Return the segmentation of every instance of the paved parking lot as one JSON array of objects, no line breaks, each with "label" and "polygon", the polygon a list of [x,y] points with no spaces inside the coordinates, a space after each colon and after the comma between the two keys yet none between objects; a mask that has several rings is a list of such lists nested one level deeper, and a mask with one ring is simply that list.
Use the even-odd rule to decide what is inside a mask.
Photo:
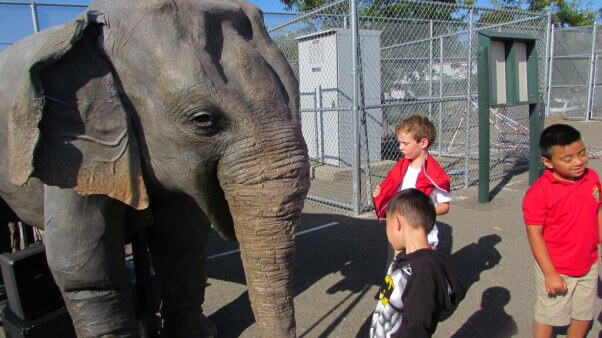
[{"label": "paved parking lot", "polygon": [[[439,250],[447,255],[467,288],[467,294],[456,313],[440,321],[435,337],[531,337],[534,279],[534,263],[526,237],[520,207],[524,193],[528,187],[528,173],[520,173],[491,184],[491,203],[477,204],[477,187],[455,191],[450,213],[439,218],[441,243]],[[386,237],[383,225],[378,223],[372,214],[356,217],[344,215],[309,202],[305,208],[297,235],[297,242],[294,284],[297,330],[298,337],[340,337],[367,336],[370,317],[376,303],[376,295],[385,272],[386,258]],[[215,235],[210,247],[209,274],[205,311],[216,323],[221,337],[255,337],[256,333],[240,260],[236,245],[224,242]],[[559,121],[575,125],[582,133],[586,143],[595,150],[602,149],[602,122],[579,122]],[[602,322],[602,301],[599,293],[596,301],[598,317],[587,337],[598,337]],[[602,173],[602,159],[592,159],[589,166]],[[561,329],[556,332],[559,338],[567,334]]]},{"label": "paved parking lot", "polygon": [[[531,337],[534,279],[533,272],[534,264],[525,234],[520,206],[524,193],[528,187],[528,173],[515,174],[491,184],[491,203],[477,204],[477,187],[454,191],[451,212],[439,218],[440,244],[438,250],[446,254],[467,289],[467,294],[456,312],[440,322],[434,337]],[[366,337],[378,290],[386,270],[386,238],[384,225],[378,223],[372,213],[356,217],[341,214],[307,202],[297,234],[294,286],[297,328],[298,337]],[[236,244],[223,241],[217,234],[213,232],[209,248],[209,285],[206,291],[205,313],[216,323],[220,337],[253,337],[257,336],[246,288],[243,270]],[[561,122],[575,125],[582,133],[587,144],[595,150],[602,150],[602,122]],[[599,279],[597,303],[597,317],[587,337],[598,337],[602,323],[602,284]],[[602,159],[592,159],[589,166],[602,173]],[[557,337],[566,336],[566,331],[558,330]],[[0,337],[5,336],[0,328]]]}]

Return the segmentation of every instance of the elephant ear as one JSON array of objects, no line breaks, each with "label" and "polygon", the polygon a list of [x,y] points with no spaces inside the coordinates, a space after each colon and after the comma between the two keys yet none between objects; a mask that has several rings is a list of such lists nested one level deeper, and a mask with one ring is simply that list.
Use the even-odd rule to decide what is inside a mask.
[{"label": "elephant ear", "polygon": [[103,194],[121,201],[137,209],[148,208],[148,197],[142,176],[139,146],[137,142],[132,119],[126,109],[131,109],[118,81],[111,64],[99,48],[103,41],[102,30],[102,15],[90,10],[56,31],[35,54],[28,73],[21,79],[9,115],[9,174],[12,182],[19,185],[25,185],[31,176],[37,177],[46,184],[66,188],[72,188],[81,195]]}]

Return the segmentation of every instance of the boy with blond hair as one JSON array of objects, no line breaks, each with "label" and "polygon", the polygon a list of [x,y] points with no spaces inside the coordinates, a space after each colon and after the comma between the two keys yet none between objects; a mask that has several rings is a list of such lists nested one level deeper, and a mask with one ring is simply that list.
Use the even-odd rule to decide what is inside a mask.
[{"label": "boy with blond hair", "polygon": [[386,231],[388,240],[393,249],[399,251],[389,268],[379,295],[379,300],[372,317],[370,337],[429,337],[435,332],[440,315],[443,310],[454,310],[465,295],[465,290],[455,277],[444,256],[431,248],[427,240],[427,234],[431,231],[436,219],[434,204],[429,196],[413,188],[408,188],[395,195],[388,204],[386,220]]},{"label": "boy with blond hair", "polygon": [[548,126],[541,134],[539,144],[543,163],[546,169],[543,174],[526,192],[522,206],[529,244],[536,262],[536,300],[533,324],[533,337],[550,337],[554,326],[569,326],[566,337],[584,337],[594,316],[594,312],[598,274],[597,269],[598,251],[597,247],[601,240],[600,179],[594,170],[587,168],[588,156],[585,146],[578,131],[570,126],[562,124]]},{"label": "boy with blond hair", "polygon": [[[430,196],[435,206],[437,215],[443,215],[449,211],[451,198],[450,189],[450,180],[446,173],[429,153],[428,149],[436,139],[436,130],[434,125],[427,117],[420,115],[415,115],[401,121],[396,127],[395,132],[399,142],[399,149],[403,156],[389,172],[383,182],[374,189],[373,194],[375,210],[379,219],[385,218],[387,205],[390,199],[398,192],[409,188],[415,188]],[[436,224],[428,236],[429,243],[432,247],[436,247],[438,243],[438,230]]]}]

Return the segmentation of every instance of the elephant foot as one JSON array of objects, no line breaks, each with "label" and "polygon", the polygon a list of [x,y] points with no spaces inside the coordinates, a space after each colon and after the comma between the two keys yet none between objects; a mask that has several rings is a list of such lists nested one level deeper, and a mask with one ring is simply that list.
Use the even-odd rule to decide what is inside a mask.
[{"label": "elephant foot", "polygon": [[217,337],[217,329],[214,323],[202,313],[197,313],[187,316],[178,321],[165,321],[163,327],[160,331],[159,337],[179,338],[198,337],[203,337],[212,338]]}]

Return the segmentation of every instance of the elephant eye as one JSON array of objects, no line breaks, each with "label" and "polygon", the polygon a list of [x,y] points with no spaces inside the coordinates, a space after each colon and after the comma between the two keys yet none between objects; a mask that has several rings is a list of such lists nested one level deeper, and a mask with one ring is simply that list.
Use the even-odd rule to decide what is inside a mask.
[{"label": "elephant eye", "polygon": [[212,124],[214,119],[213,115],[207,112],[203,111],[199,112],[197,112],[192,115],[192,121],[196,124],[200,126],[208,126]]},{"label": "elephant eye", "polygon": [[205,111],[197,111],[192,114],[190,118],[191,121],[197,129],[204,133],[211,133],[215,131],[217,127],[217,118],[213,113]]}]

